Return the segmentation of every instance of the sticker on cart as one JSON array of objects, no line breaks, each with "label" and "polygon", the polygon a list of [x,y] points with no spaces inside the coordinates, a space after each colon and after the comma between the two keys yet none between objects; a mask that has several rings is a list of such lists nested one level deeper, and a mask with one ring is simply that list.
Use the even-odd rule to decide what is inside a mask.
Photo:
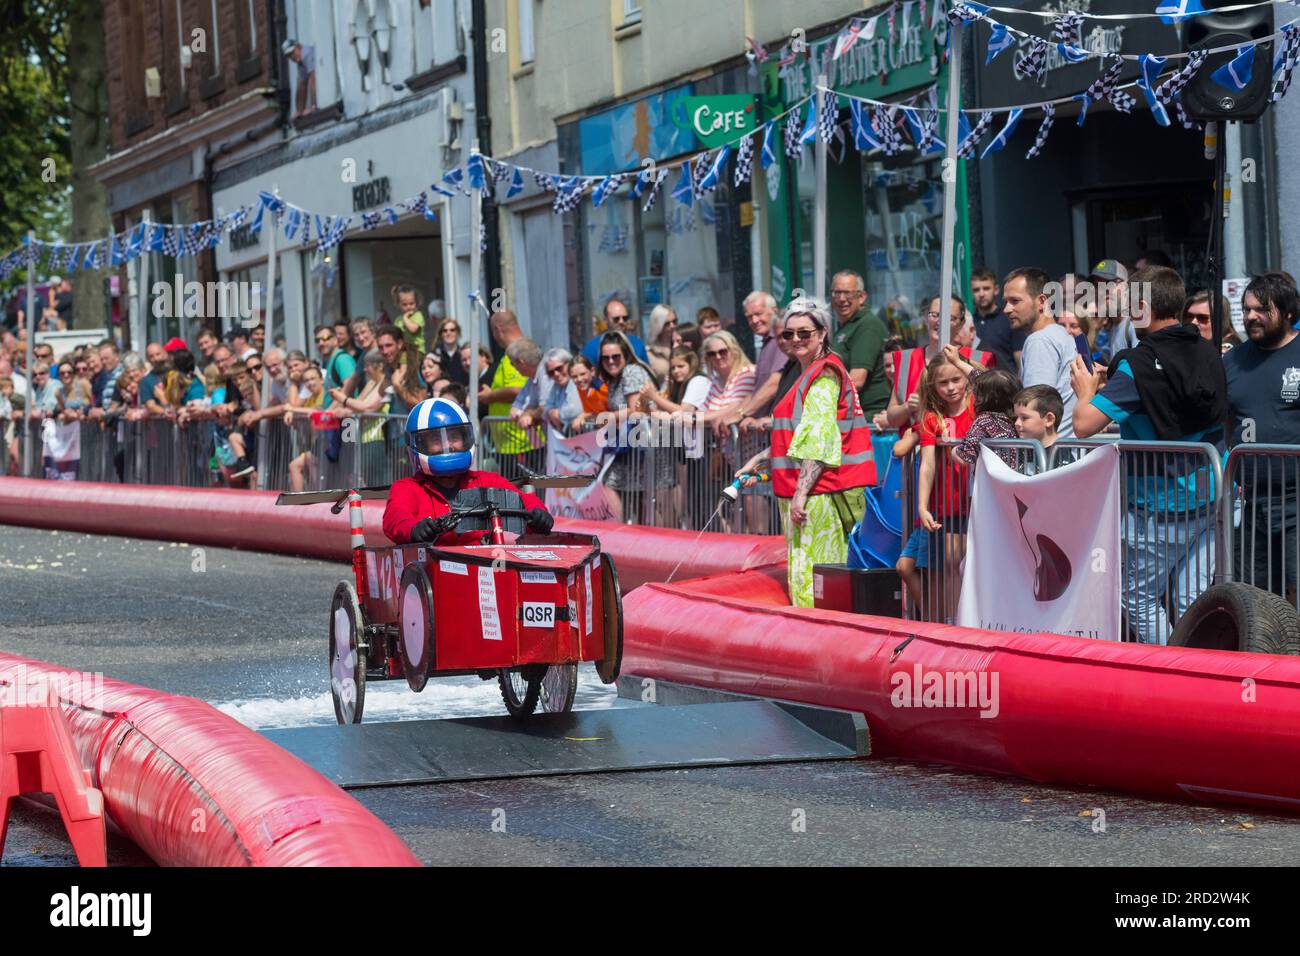
[{"label": "sticker on cart", "polygon": [[373,552],[366,552],[366,562],[367,576],[369,587],[369,592],[372,596],[379,597],[380,593],[378,571],[378,556]]},{"label": "sticker on cart", "polygon": [[404,555],[402,549],[394,549],[394,593],[396,593],[396,586],[400,583],[405,564],[404,559]]},{"label": "sticker on cart", "polygon": [[557,581],[553,572],[520,571],[519,576],[520,580],[525,583],[553,584]]},{"label": "sticker on cart", "polygon": [[556,626],[556,605],[552,603],[538,602],[523,602],[521,612],[523,626],[528,627],[552,629]]},{"label": "sticker on cart", "polygon": [[465,564],[442,559],[439,563],[439,568],[444,572],[468,576],[468,568]]},{"label": "sticker on cart", "polygon": [[421,547],[417,549],[417,557],[418,561],[423,562],[426,560],[426,549]]},{"label": "sticker on cart", "polygon": [[568,600],[568,619],[576,630],[579,624],[577,610],[576,600],[571,596]]},{"label": "sticker on cart", "polygon": [[478,595],[482,634],[484,640],[502,641],[501,624],[497,607],[497,597],[495,583],[495,572],[491,567],[478,566]]},{"label": "sticker on cart", "polygon": [[592,634],[592,610],[593,600],[591,578],[591,563],[586,563],[583,568],[585,591],[585,600],[584,633]]},{"label": "sticker on cart", "polygon": [[813,578],[814,592],[814,599],[824,599],[824,576],[819,574],[814,574]]},{"label": "sticker on cart", "polygon": [[556,561],[560,560],[559,556],[553,551],[545,550],[511,550],[508,553],[517,558],[523,560],[535,560]]}]

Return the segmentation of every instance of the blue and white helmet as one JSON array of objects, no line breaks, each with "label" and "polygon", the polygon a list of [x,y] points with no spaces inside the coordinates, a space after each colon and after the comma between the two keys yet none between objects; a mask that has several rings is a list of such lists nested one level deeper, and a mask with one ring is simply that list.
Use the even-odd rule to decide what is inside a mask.
[{"label": "blue and white helmet", "polygon": [[455,402],[442,398],[431,398],[420,402],[408,412],[405,429],[409,458],[414,473],[439,476],[462,474],[470,469],[475,438],[474,430],[465,411]]}]

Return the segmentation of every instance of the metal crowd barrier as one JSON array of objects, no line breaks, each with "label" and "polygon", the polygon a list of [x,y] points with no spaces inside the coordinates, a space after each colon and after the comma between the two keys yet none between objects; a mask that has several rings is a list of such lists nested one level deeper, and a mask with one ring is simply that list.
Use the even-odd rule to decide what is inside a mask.
[{"label": "metal crowd barrier", "polygon": [[[1120,590],[1126,625],[1125,639],[1151,644],[1166,644],[1174,622],[1212,582],[1217,561],[1225,554],[1221,539],[1219,495],[1223,485],[1223,468],[1218,450],[1209,443],[1121,441],[1116,442],[1120,453],[1121,564]],[[1049,467],[1065,464],[1107,442],[1103,440],[1060,440],[1049,450]]]},{"label": "metal crowd barrier", "polygon": [[1300,609],[1300,589],[1296,585],[1300,569],[1300,532],[1297,528],[1297,510],[1300,506],[1300,446],[1246,443],[1236,446],[1229,453],[1224,467],[1223,488],[1219,501],[1219,517],[1223,546],[1219,552],[1216,580],[1244,582],[1282,596]]},{"label": "metal crowd barrier", "polygon": [[[936,447],[935,475],[931,493],[931,515],[943,528],[931,533],[919,527],[919,475],[921,448],[914,449],[901,460],[903,515],[902,541],[905,555],[910,535],[921,534],[914,560],[915,567],[907,569],[903,576],[905,612],[910,618],[933,622],[954,623],[960,594],[962,568],[966,554],[966,538],[972,487],[973,470],[952,458],[950,450],[962,443],[957,439],[940,439]],[[1004,457],[1007,464],[1022,474],[1033,475],[1047,470],[1048,458],[1041,444],[1032,439],[997,439],[981,443]]]}]

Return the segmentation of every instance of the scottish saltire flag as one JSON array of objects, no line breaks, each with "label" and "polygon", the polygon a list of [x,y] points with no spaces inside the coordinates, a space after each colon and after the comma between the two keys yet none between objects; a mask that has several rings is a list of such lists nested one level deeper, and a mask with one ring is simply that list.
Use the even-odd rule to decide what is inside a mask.
[{"label": "scottish saltire flag", "polygon": [[700,193],[716,188],[720,179],[726,163],[730,155],[730,147],[724,145],[718,151],[708,170],[699,183],[699,189]]},{"label": "scottish saltire flag", "polygon": [[988,43],[985,65],[990,64],[997,55],[1014,45],[1015,39],[1010,33],[1006,25],[994,22],[992,26],[992,31]]},{"label": "scottish saltire flag", "polygon": [[471,153],[468,159],[467,164],[469,179],[469,184],[472,189],[483,190],[485,186],[485,176],[482,156],[478,153]]},{"label": "scottish saltire flag", "polygon": [[816,134],[816,122],[817,110],[814,103],[810,102],[804,125],[798,136],[797,142],[800,147],[812,142]]},{"label": "scottish saltire flag", "polygon": [[1023,108],[1017,108],[1010,111],[1006,122],[1001,130],[988,144],[981,153],[981,159],[1004,148],[1015,129],[1023,112]]},{"label": "scottish saltire flag", "polygon": [[454,197],[455,193],[438,185],[437,183],[431,183],[429,189],[440,195],[447,197]]},{"label": "scottish saltire flag", "polygon": [[924,120],[916,109],[904,109],[904,116],[916,146],[921,155],[926,156],[944,152],[946,148],[945,143],[936,136],[936,127],[938,116],[937,111],[928,111]]},{"label": "scottish saltire flag", "polygon": [[1168,58],[1164,56],[1158,56],[1150,54],[1144,54],[1139,57],[1140,73],[1138,84],[1143,94],[1154,119],[1160,126],[1170,126],[1170,120],[1164,106],[1155,95],[1155,82]]},{"label": "scottish saltire flag", "polygon": [[693,188],[692,163],[688,160],[683,166],[679,180],[671,193],[672,198],[689,208],[693,206]]},{"label": "scottish saltire flag", "polygon": [[450,186],[454,189],[464,189],[464,182],[465,178],[463,169],[456,167],[447,173],[442,177],[442,181]]},{"label": "scottish saltire flag", "polygon": [[1226,88],[1239,91],[1244,89],[1251,81],[1256,49],[1255,44],[1238,48],[1237,55],[1233,60],[1213,72],[1210,77],[1213,81]]},{"label": "scottish saltire flag", "polygon": [[1063,43],[1057,43],[1058,51],[1063,60],[1068,63],[1078,63],[1089,57],[1089,52],[1076,46]]},{"label": "scottish saltire flag", "polygon": [[1164,23],[1169,24],[1177,23],[1182,20],[1206,12],[1200,0],[1161,0],[1155,11]]},{"label": "scottish saltire flag", "polygon": [[525,190],[525,185],[521,170],[515,167],[513,174],[506,196],[507,199],[512,198]]},{"label": "scottish saltire flag", "polygon": [[850,122],[855,148],[861,152],[865,152],[874,149],[883,149],[883,145],[875,135],[868,118],[866,105],[857,99],[850,99]]},{"label": "scottish saltire flag", "polygon": [[762,168],[766,169],[776,162],[775,141],[776,135],[774,122],[770,121],[765,124],[763,136],[763,144],[760,156],[760,164]]}]

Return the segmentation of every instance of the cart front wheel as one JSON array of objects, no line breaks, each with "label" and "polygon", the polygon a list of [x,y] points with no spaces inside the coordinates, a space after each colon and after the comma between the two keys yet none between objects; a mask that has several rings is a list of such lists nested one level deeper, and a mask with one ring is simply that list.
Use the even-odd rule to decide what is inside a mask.
[{"label": "cart front wheel", "polygon": [[367,662],[367,652],[364,639],[365,619],[353,586],[347,582],[341,582],[336,588],[332,601],[329,628],[329,660],[332,698],[337,722],[341,724],[356,724],[361,722],[363,713]]},{"label": "cart front wheel", "polygon": [[544,713],[566,713],[571,711],[578,683],[578,666],[574,664],[549,665],[541,684],[539,699],[539,710]]},{"label": "cart front wheel", "polygon": [[510,716],[516,719],[524,719],[531,715],[536,709],[547,669],[546,665],[526,665],[519,668],[501,669],[497,675],[503,701]]}]

